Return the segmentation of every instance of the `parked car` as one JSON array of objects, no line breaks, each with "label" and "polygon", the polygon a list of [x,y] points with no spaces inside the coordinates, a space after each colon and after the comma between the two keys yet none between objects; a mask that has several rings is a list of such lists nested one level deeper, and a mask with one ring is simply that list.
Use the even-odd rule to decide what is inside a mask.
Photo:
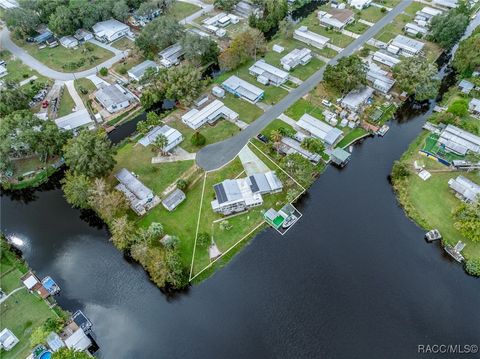
[{"label": "parked car", "polygon": [[264,135],[262,134],[258,134],[257,137],[259,140],[265,143],[268,143],[269,142],[268,138]]}]

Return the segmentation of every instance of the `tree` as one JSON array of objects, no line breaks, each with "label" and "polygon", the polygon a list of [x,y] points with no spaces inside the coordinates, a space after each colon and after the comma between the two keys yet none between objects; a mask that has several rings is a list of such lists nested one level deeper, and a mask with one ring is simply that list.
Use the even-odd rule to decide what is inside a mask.
[{"label": "tree", "polygon": [[70,171],[66,171],[66,175],[62,181],[62,189],[67,202],[71,204],[72,206],[84,209],[89,208],[89,193],[91,185],[91,181],[88,177],[82,174],[75,175]]},{"label": "tree", "polygon": [[36,30],[40,23],[40,18],[34,10],[19,7],[19,8],[10,9],[6,10],[3,18],[5,19],[7,27],[12,31],[14,35],[21,38],[25,38],[30,35],[35,33],[35,29]]},{"label": "tree", "polygon": [[161,134],[155,138],[155,139],[152,144],[152,148],[154,152],[159,152],[159,151],[163,154],[165,154],[165,150],[164,150],[168,144],[168,139],[165,135]]},{"label": "tree", "polygon": [[358,55],[352,55],[350,56],[341,58],[336,65],[327,65],[324,75],[324,80],[326,85],[337,90],[343,94],[345,94],[351,91],[366,85],[367,81],[366,79],[367,67]]},{"label": "tree", "polygon": [[177,188],[183,191],[187,188],[188,184],[186,180],[182,179],[178,179],[180,180],[177,180],[176,185]]},{"label": "tree", "polygon": [[192,33],[186,33],[182,39],[181,44],[185,53],[184,57],[194,65],[205,65],[218,62],[218,56],[220,52],[219,48],[216,42],[208,37],[203,37],[199,35]]},{"label": "tree", "polygon": [[61,332],[65,324],[63,319],[61,318],[56,318],[50,317],[45,321],[43,325],[43,329],[48,332],[52,332],[59,333]]},{"label": "tree", "polygon": [[278,25],[279,29],[276,35],[275,36],[279,38],[289,39],[293,38],[293,34],[295,30],[295,23],[288,19],[288,18],[284,18],[286,19],[281,20]]},{"label": "tree", "polygon": [[203,146],[206,142],[206,138],[199,132],[197,131],[192,135],[191,140],[191,144],[198,147]]},{"label": "tree", "polygon": [[414,95],[416,101],[420,101],[435,98],[439,89],[440,81],[435,77],[438,71],[436,65],[432,64],[427,59],[419,57],[404,58],[399,64],[394,66],[393,70],[393,74],[401,90],[410,95]]},{"label": "tree", "polygon": [[214,0],[214,5],[215,7],[228,12],[232,11],[234,7],[240,0]]},{"label": "tree", "polygon": [[393,180],[400,180],[409,176],[411,174],[410,173],[406,164],[400,161],[395,161],[392,170],[391,176]]},{"label": "tree", "polygon": [[471,258],[466,261],[466,263],[465,268],[468,274],[475,276],[480,277],[480,258]]},{"label": "tree", "polygon": [[127,19],[129,12],[129,8],[125,0],[116,0],[113,6],[112,11],[113,17],[118,20],[123,22]]},{"label": "tree", "polygon": [[187,286],[189,282],[188,277],[188,273],[186,269],[183,265],[181,257],[177,249],[167,249],[166,254],[165,260],[167,268],[167,272],[166,281],[175,289],[179,289],[183,288]]},{"label": "tree", "polygon": [[280,131],[278,130],[272,130],[270,134],[270,139],[274,144],[277,150],[278,150],[282,137],[283,137]]},{"label": "tree", "polygon": [[65,347],[63,347],[53,353],[51,358],[54,359],[90,359],[90,356],[85,352],[78,351],[74,349]]},{"label": "tree", "polygon": [[455,101],[449,106],[447,111],[452,114],[459,117],[462,117],[468,114],[468,104],[467,100],[463,99],[460,99]]},{"label": "tree", "polygon": [[112,146],[104,131],[99,130],[97,131],[83,131],[76,137],[68,141],[64,148],[64,158],[67,165],[74,174],[82,174],[90,178],[103,176],[109,173],[113,168],[115,164],[114,154],[115,150]]},{"label": "tree", "polygon": [[165,15],[156,18],[145,26],[137,37],[135,43],[140,50],[141,50],[146,57],[153,58],[158,52],[175,43],[183,36],[183,28],[174,17]]},{"label": "tree", "polygon": [[257,28],[265,34],[274,31],[278,30],[279,24],[281,20],[285,18],[288,12],[288,4],[286,0],[261,0],[256,2],[260,7],[262,16],[255,14],[250,15],[249,20],[249,25],[254,28]]},{"label": "tree", "polygon": [[89,192],[89,204],[105,222],[109,223],[116,218],[125,215],[129,207],[129,204],[125,196],[122,192],[115,190],[111,190],[103,178],[95,178]]},{"label": "tree", "polygon": [[99,73],[100,75],[105,77],[106,76],[108,75],[108,69],[106,67],[102,67],[101,69],[100,67]]},{"label": "tree", "polygon": [[255,59],[265,53],[266,49],[266,41],[263,33],[256,29],[250,29],[241,33],[234,37],[229,47],[220,54],[219,59],[219,63],[222,70],[231,71],[244,64],[253,58]]},{"label": "tree", "polygon": [[208,247],[211,243],[211,237],[209,233],[206,232],[202,232],[198,234],[196,242],[199,247],[204,248]]},{"label": "tree", "polygon": [[301,179],[304,181],[308,181],[308,179],[314,172],[314,167],[309,160],[305,158],[301,155],[297,153],[289,154],[281,159],[281,163],[287,170],[291,175]]},{"label": "tree", "polygon": [[471,77],[472,72],[480,68],[480,28],[477,28],[471,36],[460,43],[458,48],[453,59],[452,65],[459,74],[465,77]]},{"label": "tree", "polygon": [[455,221],[454,226],[465,238],[469,239],[474,242],[480,242],[480,199],[478,199],[471,203],[462,203],[458,208],[454,210],[453,214]]},{"label": "tree", "polygon": [[125,214],[124,216],[113,219],[113,220],[110,226],[110,230],[112,235],[111,239],[115,246],[120,250],[124,250],[130,247],[131,243],[135,241],[136,232],[134,223],[128,220],[128,218]]},{"label": "tree", "polygon": [[468,15],[462,13],[455,9],[436,16],[432,18],[430,26],[430,39],[437,43],[446,50],[450,50],[453,46],[463,35],[469,23]]},{"label": "tree", "polygon": [[0,118],[9,114],[15,111],[29,109],[29,97],[25,91],[19,86],[15,84],[7,83],[6,87],[0,90]]},{"label": "tree", "polygon": [[50,15],[48,24],[50,29],[59,36],[72,35],[81,24],[76,16],[68,6],[59,6],[54,13]]},{"label": "tree", "polygon": [[34,330],[30,336],[30,343],[31,347],[35,347],[37,345],[45,343],[47,337],[50,332],[51,331],[46,331],[44,327],[43,326],[39,326]]},{"label": "tree", "polygon": [[322,142],[319,139],[311,137],[307,137],[302,141],[301,146],[303,148],[313,153],[322,154],[324,150],[324,146]]}]

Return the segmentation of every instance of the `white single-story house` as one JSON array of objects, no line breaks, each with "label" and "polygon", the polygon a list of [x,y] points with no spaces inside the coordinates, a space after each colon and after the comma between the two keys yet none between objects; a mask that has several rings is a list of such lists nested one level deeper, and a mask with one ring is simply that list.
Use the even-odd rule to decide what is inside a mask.
[{"label": "white single-story house", "polygon": [[358,90],[353,90],[349,92],[346,96],[342,98],[341,102],[341,106],[355,112],[359,110],[363,104],[364,104],[372,97],[374,90],[370,87],[366,86]]},{"label": "white single-story house", "polygon": [[295,49],[293,50],[283,57],[282,57],[280,61],[284,69],[288,71],[292,70],[299,65],[306,65],[311,61],[312,57],[312,51],[306,47],[302,49]]},{"label": "white single-story house", "polygon": [[458,198],[465,202],[470,203],[480,199],[480,186],[469,179],[461,175],[456,178],[451,178],[448,182],[449,187],[453,190]]},{"label": "white single-story house", "polygon": [[333,8],[327,11],[318,11],[317,15],[321,26],[334,28],[338,30],[342,30],[346,26],[354,21],[354,14],[352,10],[346,9],[337,9]]},{"label": "white single-story house", "polygon": [[158,55],[160,58],[160,62],[163,67],[168,68],[174,65],[178,65],[180,62],[181,58],[184,54],[185,52],[183,49],[182,45],[180,43],[176,43],[159,52]]},{"label": "white single-story house", "polygon": [[273,170],[265,173],[256,173],[246,178],[228,179],[213,186],[216,197],[211,203],[212,209],[216,212],[226,215],[247,210],[250,208],[263,204],[262,194],[267,194],[280,192],[283,188],[283,185]]},{"label": "white single-story house", "polygon": [[7,75],[8,74],[8,70],[7,69],[4,65],[0,65],[0,78]]},{"label": "white single-story house", "polygon": [[372,2],[372,0],[348,0],[348,4],[352,7],[358,10],[361,10],[368,7]]},{"label": "white single-story house", "polygon": [[469,105],[469,110],[472,114],[476,115],[480,115],[480,99],[474,98],[470,100]]},{"label": "white single-story house", "polygon": [[392,54],[381,50],[377,50],[373,55],[372,59],[389,67],[393,67],[399,63],[401,62],[400,58],[395,55]]},{"label": "white single-story house", "polygon": [[323,49],[330,40],[329,38],[308,30],[308,27],[302,26],[295,30],[293,36],[294,39],[315,47],[319,49]]},{"label": "white single-story house", "polygon": [[7,328],[4,328],[0,333],[0,349],[7,351],[10,351],[19,341],[19,339],[15,336],[13,332]]},{"label": "white single-story house", "polygon": [[90,40],[94,38],[93,34],[91,32],[84,29],[78,29],[75,33],[73,37],[80,42],[84,42]]},{"label": "white single-story house", "polygon": [[340,130],[306,113],[297,121],[296,126],[298,127],[306,133],[322,141],[325,145],[333,147],[343,136],[343,132]]},{"label": "white single-story house", "polygon": [[164,152],[169,152],[181,143],[184,139],[182,134],[178,130],[171,127],[167,125],[157,126],[152,129],[143,137],[137,142],[145,147],[149,146],[151,144],[155,141],[158,136],[162,135],[167,138],[167,145],[163,149]]},{"label": "white single-story house", "polygon": [[312,162],[316,164],[320,162],[321,158],[320,154],[310,152],[302,147],[300,142],[290,137],[284,136],[281,139],[281,144],[280,151],[287,155],[293,153],[297,153]]},{"label": "white single-story house", "polygon": [[373,62],[369,62],[369,67],[367,73],[367,80],[371,82],[373,88],[385,94],[388,93],[393,86],[395,82],[390,73],[384,70]]},{"label": "white single-story house", "polygon": [[454,8],[458,7],[458,0],[432,0],[432,4],[435,5],[444,7],[449,8]]},{"label": "white single-story house", "polygon": [[78,41],[75,37],[71,36],[65,36],[61,38],[60,37],[59,41],[61,45],[62,46],[66,48],[73,48],[77,46],[78,46],[79,42]]},{"label": "white single-story house", "polygon": [[231,93],[247,101],[252,103],[256,103],[264,97],[264,91],[261,89],[238,77],[233,75],[226,80],[222,84],[222,88]]},{"label": "white single-story house", "polygon": [[202,126],[206,123],[212,124],[220,118],[227,118],[231,120],[235,120],[239,118],[239,114],[229,108],[225,106],[223,102],[219,100],[215,100],[198,111],[198,109],[193,109],[189,111],[181,117],[183,123],[184,123],[192,129],[196,130]]},{"label": "white single-story house", "polygon": [[0,8],[2,8],[6,10],[11,9],[18,8],[19,6],[18,2],[15,0],[0,0]]},{"label": "white single-story house", "polygon": [[130,203],[130,207],[139,215],[145,214],[146,212],[160,203],[160,199],[134,175],[129,171],[123,167],[115,176],[119,183],[115,188],[120,191],[123,192]]},{"label": "white single-story house", "polygon": [[270,84],[275,86],[279,86],[283,84],[288,81],[289,77],[289,73],[279,69],[278,68],[267,63],[262,59],[253,64],[249,69],[249,73],[257,78],[257,81],[265,85]]},{"label": "white single-story house", "polygon": [[124,36],[130,35],[131,31],[129,26],[115,19],[109,19],[111,20],[102,21],[95,24],[92,28],[95,37],[100,41],[106,42],[110,43]]},{"label": "white single-story house", "polygon": [[235,24],[239,22],[239,17],[235,15],[231,14],[226,15],[228,14],[222,12],[218,14],[204,20],[203,19],[203,24],[207,26],[225,27],[232,23],[233,24]]},{"label": "white single-story house", "polygon": [[78,351],[84,351],[88,349],[92,344],[91,340],[90,339],[81,328],[79,328],[64,340],[65,345],[69,348]]},{"label": "white single-story house", "polygon": [[423,48],[425,44],[422,42],[408,37],[403,35],[397,35],[389,44],[386,50],[392,53],[407,56],[414,56],[419,55]]},{"label": "white single-story house", "polygon": [[127,73],[130,78],[136,81],[140,81],[141,79],[144,75],[147,70],[147,69],[152,68],[157,69],[159,68],[158,64],[153,61],[149,60],[147,60],[131,68]]},{"label": "white single-story house", "polygon": [[65,116],[60,117],[54,120],[56,125],[60,128],[66,130],[73,130],[89,125],[93,125],[93,122],[87,109],[82,109],[71,113]]},{"label": "white single-story house", "polygon": [[405,23],[404,30],[405,32],[414,36],[417,36],[418,34],[425,35],[428,33],[428,29],[415,23],[407,23],[406,25]]},{"label": "white single-story house", "polygon": [[467,94],[469,94],[475,87],[475,85],[471,82],[467,80],[463,79],[462,79],[458,85],[458,86],[462,93]]},{"label": "white single-story house", "polygon": [[438,139],[438,143],[442,144],[447,151],[455,153],[461,155],[466,155],[469,151],[480,155],[480,137],[473,134],[457,127],[449,124],[442,131]]},{"label": "white single-story house", "polygon": [[416,12],[415,20],[419,25],[424,26],[430,23],[433,17],[434,17],[443,13],[444,12],[438,9],[426,6],[423,9]]},{"label": "white single-story house", "polygon": [[113,85],[106,86],[100,89],[95,93],[95,97],[97,100],[108,112],[113,113],[120,111],[125,108],[127,108],[130,104],[135,99],[133,95],[127,90],[118,84],[111,84]]}]

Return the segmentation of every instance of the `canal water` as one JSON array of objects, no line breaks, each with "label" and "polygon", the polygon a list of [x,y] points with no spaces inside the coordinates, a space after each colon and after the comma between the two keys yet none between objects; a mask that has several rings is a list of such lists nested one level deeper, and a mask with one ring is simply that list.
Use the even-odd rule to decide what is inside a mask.
[{"label": "canal water", "polygon": [[109,241],[106,229],[89,214],[71,208],[64,199],[60,189],[51,183],[49,187],[15,196],[4,194],[1,199],[1,229],[25,241],[22,249],[29,264],[42,276],[50,275],[63,287],[58,302],[68,310],[82,309],[92,321],[101,358],[244,358],[248,357],[275,358],[333,357],[338,358],[415,358],[419,344],[480,344],[480,281],[465,274],[462,267],[445,256],[437,244],[427,244],[423,239],[424,232],[406,217],[397,202],[388,180],[393,161],[399,158],[421,129],[427,114],[404,111],[406,115],[391,123],[391,129],[384,138],[369,138],[354,147],[351,163],[342,170],[331,167],[319,178],[298,205],[304,216],[283,238],[270,229],[262,232],[225,267],[208,280],[173,298],[167,298],[149,280],[142,268],[125,260]]}]

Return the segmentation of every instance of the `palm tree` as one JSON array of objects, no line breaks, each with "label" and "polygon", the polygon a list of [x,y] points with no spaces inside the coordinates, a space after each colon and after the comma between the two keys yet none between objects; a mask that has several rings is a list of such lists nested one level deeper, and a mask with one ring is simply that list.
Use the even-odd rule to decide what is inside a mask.
[{"label": "palm tree", "polygon": [[164,150],[165,148],[168,144],[168,140],[166,136],[162,134],[161,134],[152,142],[153,150],[156,152],[161,151],[162,155],[165,154]]},{"label": "palm tree", "polygon": [[277,150],[278,150],[279,145],[282,138],[282,135],[280,131],[278,130],[272,130],[270,134],[270,138],[272,142],[273,141]]}]

